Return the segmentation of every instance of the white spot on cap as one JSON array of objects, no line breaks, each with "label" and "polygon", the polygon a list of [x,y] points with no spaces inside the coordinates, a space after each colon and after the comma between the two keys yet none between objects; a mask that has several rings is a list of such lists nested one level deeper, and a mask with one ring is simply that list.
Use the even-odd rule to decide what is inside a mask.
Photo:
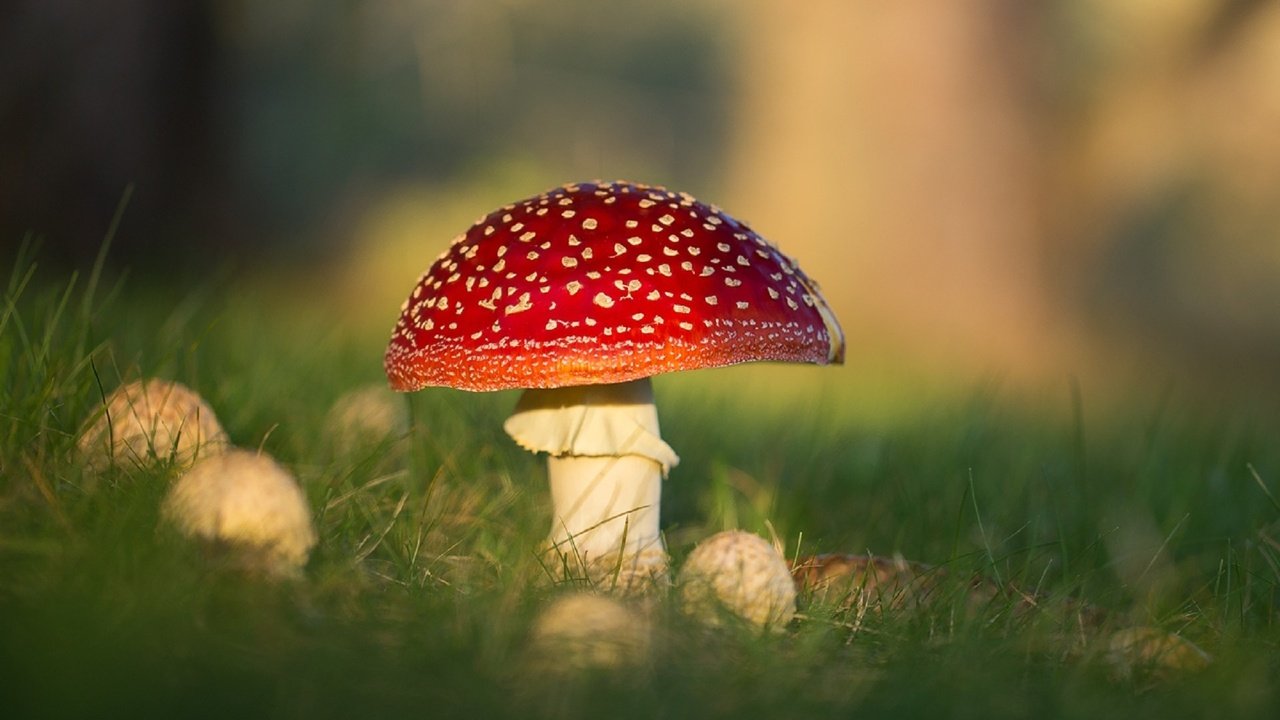
[{"label": "white spot on cap", "polygon": [[718,302],[718,298],[713,295],[712,296],[708,296],[704,299],[708,305],[716,305]]},{"label": "white spot on cap", "polygon": [[598,221],[594,218],[585,218],[582,223],[582,227],[587,230],[592,230],[596,229],[598,225]]},{"label": "white spot on cap", "polygon": [[565,285],[566,289],[571,296],[574,295],[581,290],[583,286],[582,283],[576,280],[572,280]]},{"label": "white spot on cap", "polygon": [[691,314],[691,309],[687,306],[679,304],[673,305],[673,310],[678,313],[683,314]]},{"label": "white spot on cap", "polygon": [[563,266],[567,268],[573,268],[578,265],[578,261],[576,258],[565,256],[561,260]]},{"label": "white spot on cap", "polygon": [[593,299],[593,303],[604,308],[608,308],[614,306],[614,299],[602,292],[598,292]]},{"label": "white spot on cap", "polygon": [[729,287],[737,287],[741,285],[742,281],[735,278],[729,277],[725,277],[725,284]]},{"label": "white spot on cap", "polygon": [[738,309],[744,309],[742,310],[748,309],[749,303],[745,301],[737,301],[735,304]]}]

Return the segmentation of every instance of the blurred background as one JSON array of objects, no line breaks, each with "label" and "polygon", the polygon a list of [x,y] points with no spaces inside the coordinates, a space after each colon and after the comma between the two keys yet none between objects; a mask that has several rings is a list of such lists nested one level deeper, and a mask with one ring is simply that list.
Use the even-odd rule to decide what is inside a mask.
[{"label": "blurred background", "polygon": [[686,190],[746,221],[793,256],[821,283],[850,337],[849,365],[831,377],[848,378],[868,367],[907,367],[970,379],[985,372],[1012,382],[1061,378],[1134,379],[1272,394],[1280,387],[1280,3],[1267,0],[899,0],[895,2],[716,0],[592,1],[350,0],[117,0],[10,0],[0,7],[0,241],[7,259],[24,236],[40,237],[42,263],[72,268],[90,263],[127,188],[133,189],[109,259],[136,283],[185,284],[219,267],[233,282],[278,284],[294,297],[340,309],[342,321],[384,336],[413,281],[455,234],[495,206],[574,180],[624,178]]}]

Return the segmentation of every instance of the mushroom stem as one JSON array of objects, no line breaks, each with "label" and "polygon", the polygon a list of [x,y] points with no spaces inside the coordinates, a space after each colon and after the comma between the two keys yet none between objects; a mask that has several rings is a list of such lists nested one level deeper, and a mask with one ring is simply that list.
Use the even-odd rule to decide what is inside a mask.
[{"label": "mushroom stem", "polygon": [[557,552],[589,561],[617,554],[634,555],[651,548],[662,549],[659,527],[661,484],[661,467],[647,458],[630,455],[615,457],[552,456],[548,458],[548,474],[553,505],[553,525],[549,541]]},{"label": "mushroom stem", "polygon": [[549,452],[548,473],[553,504],[553,524],[549,540],[557,563],[567,570],[582,569],[594,581],[613,581],[625,588],[642,578],[666,575],[666,553],[659,531],[661,484],[667,470],[678,462],[678,457],[660,437],[651,384],[647,378],[623,383],[525,391],[504,428],[519,445],[533,452]]}]

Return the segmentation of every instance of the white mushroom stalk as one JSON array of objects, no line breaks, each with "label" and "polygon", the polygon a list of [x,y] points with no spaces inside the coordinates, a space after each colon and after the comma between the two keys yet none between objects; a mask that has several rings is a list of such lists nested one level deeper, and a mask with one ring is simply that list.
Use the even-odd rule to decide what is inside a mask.
[{"label": "white mushroom stalk", "polygon": [[548,472],[553,508],[549,561],[570,574],[585,574],[591,581],[627,590],[666,580],[667,556],[659,528],[662,482],[670,468],[679,462],[677,454],[661,439],[651,382],[646,378],[630,382],[525,391],[504,429],[525,450],[548,453]]}]

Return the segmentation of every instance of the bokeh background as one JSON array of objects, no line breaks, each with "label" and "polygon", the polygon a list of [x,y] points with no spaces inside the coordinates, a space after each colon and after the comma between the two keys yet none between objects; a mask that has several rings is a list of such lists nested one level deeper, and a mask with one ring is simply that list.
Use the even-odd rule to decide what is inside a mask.
[{"label": "bokeh background", "polygon": [[126,188],[133,190],[108,260],[136,283],[180,286],[216,274],[230,286],[271,283],[333,309],[337,321],[384,335],[414,280],[452,236],[491,208],[566,181],[621,177],[686,190],[747,221],[793,256],[822,284],[850,338],[849,365],[830,376],[839,382],[876,368],[908,368],[924,377],[997,377],[1002,383],[1171,384],[1273,397],[1280,386],[1280,3],[1265,0],[899,0],[890,3],[841,0],[654,0],[644,3],[512,0],[273,0],[9,1],[0,6],[0,245],[38,236],[45,265],[81,268],[94,257]]}]

